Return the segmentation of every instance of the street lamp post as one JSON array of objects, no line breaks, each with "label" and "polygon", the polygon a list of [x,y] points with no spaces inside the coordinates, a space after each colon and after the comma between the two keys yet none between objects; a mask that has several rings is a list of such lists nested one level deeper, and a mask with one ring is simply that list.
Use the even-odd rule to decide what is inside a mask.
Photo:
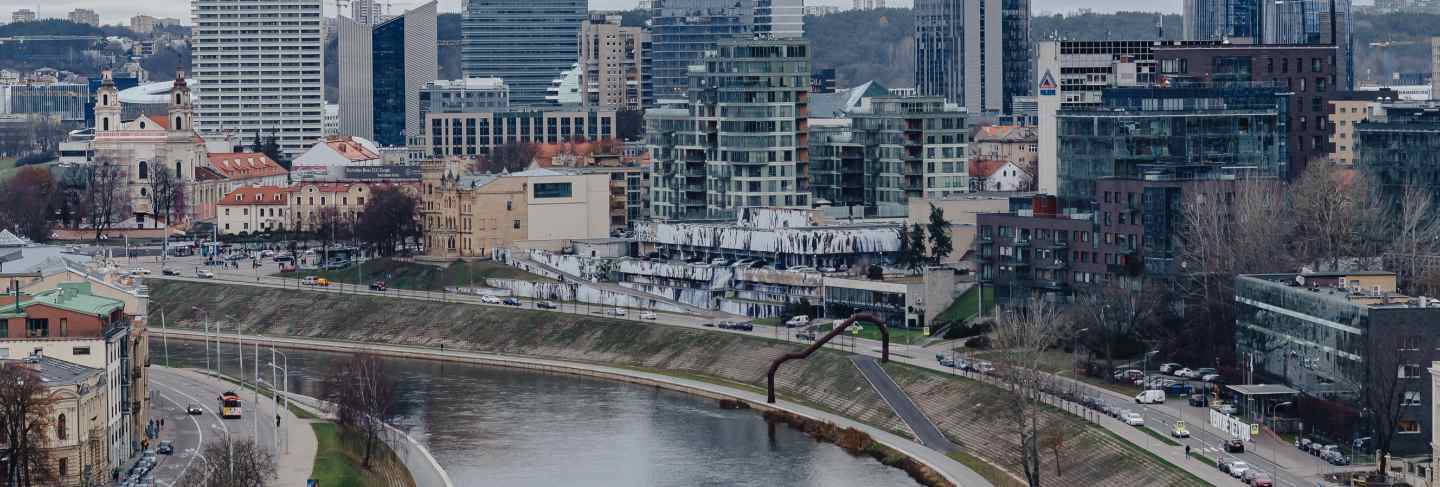
[{"label": "street lamp post", "polygon": [[[280,374],[278,385],[279,388],[283,388],[283,396],[280,395],[280,391],[277,387],[277,383],[272,383],[272,390],[275,394],[275,403],[279,405],[282,397],[284,402],[282,409],[287,409],[289,404],[288,383],[288,356],[282,352],[277,351],[272,343],[271,349],[272,357],[269,365],[272,370],[272,378],[277,369]],[[279,412],[281,409],[277,409],[276,415],[277,443],[283,443],[285,449],[285,453],[289,453],[289,445],[288,438],[282,437],[280,431],[284,430],[280,428],[283,415]],[[282,361],[282,365],[277,365],[275,361],[277,354]]]}]

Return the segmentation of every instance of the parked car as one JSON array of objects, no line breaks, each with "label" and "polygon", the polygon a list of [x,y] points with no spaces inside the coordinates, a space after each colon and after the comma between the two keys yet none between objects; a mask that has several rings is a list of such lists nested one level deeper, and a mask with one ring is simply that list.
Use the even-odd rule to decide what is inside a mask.
[{"label": "parked car", "polygon": [[166,268],[168,269],[162,269],[162,275],[169,276],[179,276],[180,272],[176,270]]},{"label": "parked car", "polygon": [[212,279],[216,276],[213,272],[207,269],[200,269],[196,271],[196,277],[201,278],[208,279]]},{"label": "parked car", "polygon": [[280,253],[282,254],[277,254],[272,257],[272,261],[277,263],[286,262],[294,262],[295,258],[294,256],[288,253]]},{"label": "parked car", "polygon": [[626,311],[624,308],[616,307],[611,309],[608,313],[612,316],[626,316]]},{"label": "parked car", "polygon": [[1170,394],[1182,397],[1192,395],[1195,391],[1195,387],[1187,383],[1180,383],[1176,382],[1168,385],[1164,387],[1165,391]]},{"label": "parked car", "polygon": [[1139,413],[1131,412],[1126,412],[1121,414],[1121,420],[1126,424],[1132,426],[1140,427],[1144,426],[1144,418]]},{"label": "parked car", "polygon": [[132,275],[150,275],[151,271],[149,269],[141,267],[133,267],[128,271]]},{"label": "parked car", "polygon": [[938,364],[943,367],[951,368],[955,368],[955,361],[949,358],[941,358],[938,360]]},{"label": "parked car", "polygon": [[385,281],[381,280],[377,280],[370,284],[369,289],[373,291],[380,291],[382,292],[387,290],[387,285]]},{"label": "parked car", "polygon": [[1243,440],[1236,438],[1231,438],[1226,440],[1225,440],[1223,445],[1224,449],[1227,453],[1244,453],[1245,447]]},{"label": "parked car", "polygon": [[1120,370],[1115,372],[1113,376],[1116,380],[1132,381],[1144,379],[1145,375],[1144,372],[1137,369],[1131,369],[1127,370]]},{"label": "parked car", "polygon": [[739,322],[732,325],[732,329],[740,331],[744,331],[749,332],[754,330],[754,326],[753,323],[747,322]]},{"label": "parked car", "polygon": [[542,301],[535,304],[536,308],[545,309],[558,309],[558,306],[556,304],[549,301]]},{"label": "parked car", "polygon": [[327,270],[334,270],[343,269],[351,265],[351,261],[344,259],[337,259],[325,263],[322,267]]},{"label": "parked car", "polygon": [[1249,482],[1252,487],[1274,487],[1274,480],[1269,474],[1259,473],[1257,472]]},{"label": "parked car", "polygon": [[994,372],[995,368],[991,362],[987,361],[979,361],[974,364],[973,369],[978,372],[985,374],[989,374]]},{"label": "parked car", "polygon": [[1188,401],[1189,405],[1197,407],[1203,407],[1207,405],[1208,401],[1208,397],[1204,394],[1189,394]]},{"label": "parked car", "polygon": [[492,295],[480,295],[480,301],[485,304],[500,304],[501,300],[497,297]]},{"label": "parked car", "polygon": [[510,306],[515,306],[517,307],[522,306],[522,302],[516,298],[512,297],[507,297],[502,300],[502,304]]},{"label": "parked car", "polygon": [[1172,425],[1171,432],[1171,436],[1177,438],[1189,438],[1190,436],[1187,425],[1184,421],[1177,421]]},{"label": "parked car", "polygon": [[1298,437],[1295,441],[1295,445],[1297,449],[1304,451],[1308,451],[1312,443],[1311,439],[1303,437]]},{"label": "parked car", "polygon": [[1208,374],[1215,374],[1219,372],[1213,368],[1198,368],[1193,370],[1193,372],[1190,378],[1200,378]]},{"label": "parked car", "polygon": [[1112,417],[1118,417],[1120,410],[1117,406],[1109,404],[1102,405],[1101,411],[1108,416]]},{"label": "parked car", "polygon": [[1160,404],[1165,402],[1165,394],[1163,391],[1151,389],[1149,390],[1142,391],[1134,397],[1134,401],[1138,404]]},{"label": "parked car", "polygon": [[658,318],[656,313],[652,311],[644,311],[640,313],[639,317],[644,320],[655,320]]},{"label": "parked car", "polygon": [[1162,373],[1172,373],[1175,371],[1183,368],[1182,364],[1174,363],[1165,363],[1160,365],[1159,371]]},{"label": "parked car", "polygon": [[1222,403],[1215,406],[1216,410],[1223,414],[1232,415],[1236,413],[1236,409],[1234,405],[1226,403]]},{"label": "parked car", "polygon": [[313,276],[307,276],[302,282],[302,284],[310,286],[327,286],[331,283],[327,279],[319,277]]},{"label": "parked car", "polygon": [[1180,368],[1180,369],[1173,371],[1172,374],[1178,377],[1189,378],[1193,378],[1194,370],[1187,368]]},{"label": "parked car", "polygon": [[1250,468],[1247,462],[1239,461],[1231,461],[1227,472],[1234,478],[1241,478]]},{"label": "parked car", "polygon": [[1221,376],[1218,374],[1211,373],[1213,374],[1207,374],[1201,377],[1201,380],[1205,382],[1216,382],[1221,380]]},{"label": "parked car", "polygon": [[812,333],[808,332],[800,332],[795,335],[798,340],[805,341],[812,341],[816,340],[816,335]]}]

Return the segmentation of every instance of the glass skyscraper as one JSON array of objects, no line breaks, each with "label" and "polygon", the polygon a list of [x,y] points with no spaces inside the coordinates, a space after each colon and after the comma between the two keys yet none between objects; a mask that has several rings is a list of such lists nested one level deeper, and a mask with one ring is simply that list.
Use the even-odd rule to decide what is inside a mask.
[{"label": "glass skyscraper", "polygon": [[518,105],[546,105],[546,91],[553,81],[575,64],[578,56],[577,37],[581,24],[587,17],[588,2],[584,0],[468,0],[465,4],[462,27],[462,71],[466,77],[499,77],[510,87],[511,103]]},{"label": "glass skyscraper", "polygon": [[1184,40],[1232,41],[1274,45],[1337,45],[1337,82],[1342,89],[1352,89],[1354,83],[1353,36],[1352,29],[1351,0],[1184,0]]},{"label": "glass skyscraper", "polygon": [[340,128],[342,133],[370,139],[382,146],[406,146],[411,138],[422,134],[419,93],[426,84],[434,80],[438,72],[436,3],[432,1],[370,27],[348,17],[340,17],[338,43],[339,56]]},{"label": "glass skyscraper", "polygon": [[915,4],[916,18],[916,61],[915,84],[920,95],[939,96],[964,107],[971,113],[1013,113],[1013,101],[1015,97],[1028,95],[1035,80],[1032,74],[1033,64],[1029,40],[1030,0],[917,0]]},{"label": "glass skyscraper", "polygon": [[651,35],[653,51],[653,83],[656,98],[684,98],[688,87],[688,69],[691,64],[700,62],[706,50],[714,50],[721,40],[756,36],[774,38],[803,38],[803,0],[655,0],[651,9]]}]

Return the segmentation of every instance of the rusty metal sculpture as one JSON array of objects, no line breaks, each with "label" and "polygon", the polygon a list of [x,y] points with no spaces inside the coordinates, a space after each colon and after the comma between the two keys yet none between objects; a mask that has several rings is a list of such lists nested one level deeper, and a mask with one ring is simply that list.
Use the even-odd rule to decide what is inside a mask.
[{"label": "rusty metal sculpture", "polygon": [[879,327],[882,339],[882,363],[888,362],[889,352],[889,340],[888,329],[882,320],[869,313],[857,313],[844,320],[841,325],[833,327],[831,331],[825,335],[816,339],[812,345],[802,351],[786,353],[773,361],[767,372],[767,403],[775,403],[775,375],[782,364],[790,360],[806,358],[814,352],[822,347],[829,341],[846,330],[857,321],[863,321],[872,323]]}]

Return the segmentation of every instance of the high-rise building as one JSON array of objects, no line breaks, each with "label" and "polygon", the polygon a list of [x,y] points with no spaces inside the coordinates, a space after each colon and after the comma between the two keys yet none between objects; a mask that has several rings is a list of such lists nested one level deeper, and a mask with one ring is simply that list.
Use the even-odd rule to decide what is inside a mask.
[{"label": "high-rise building", "polygon": [[466,77],[500,77],[510,87],[512,103],[524,105],[546,104],[546,91],[551,82],[573,66],[577,59],[577,35],[587,15],[588,0],[471,0],[466,2],[462,27],[462,71]]},{"label": "high-rise building", "polygon": [[68,19],[72,22],[94,26],[99,26],[99,16],[94,10],[88,9],[75,9],[68,13]]},{"label": "high-rise building", "polygon": [[32,22],[37,20],[37,15],[33,10],[27,9],[19,9],[12,12],[12,23]]},{"label": "high-rise building", "polygon": [[156,25],[157,19],[151,16],[142,14],[131,17],[130,22],[130,26],[131,30],[140,33],[148,33],[152,32]]},{"label": "high-rise building", "polygon": [[811,199],[808,132],[809,43],[802,39],[757,38],[724,40],[704,60],[703,68],[691,72],[687,101],[646,111],[647,145],[652,157],[652,217],[662,220],[733,218],[739,209],[753,207],[809,208]]},{"label": "high-rise building", "polygon": [[651,10],[651,32],[654,51],[654,85],[657,98],[684,98],[688,85],[688,70],[690,65],[701,62],[706,51],[714,50],[721,40],[743,38],[756,34],[777,38],[803,38],[803,18],[804,8],[802,0],[654,0]]},{"label": "high-rise building", "polygon": [[352,0],[351,5],[351,13],[350,18],[361,25],[366,26],[371,26],[380,23],[383,12],[381,2],[374,0]]},{"label": "high-rise building", "polygon": [[436,2],[431,1],[402,14],[369,27],[345,16],[339,19],[339,70],[340,133],[373,140],[381,146],[407,146],[410,138],[421,134],[422,121],[420,111],[419,93],[426,84],[436,79],[438,72]]},{"label": "high-rise building", "polygon": [[274,137],[286,155],[292,157],[307,149],[322,137],[324,111],[323,54],[323,2],[319,0],[253,0],[238,4],[229,0],[194,0],[193,9],[192,64],[195,78],[203,82],[197,87],[196,126],[204,133],[228,133],[243,138]]},{"label": "high-rise building", "polygon": [[939,96],[964,107],[971,113],[1011,113],[1015,97],[1028,95],[1033,81],[1029,39],[1030,0],[918,0],[916,4],[916,62],[915,83],[919,93],[928,96]]},{"label": "high-rise building", "polygon": [[1262,0],[1183,0],[1183,39],[1188,40],[1229,40],[1233,42],[1250,43],[1259,42],[1262,30],[1261,18],[1262,12]]},{"label": "high-rise building", "polygon": [[421,121],[425,120],[428,113],[438,113],[497,112],[509,108],[509,89],[500,78],[467,78],[459,80],[438,80],[428,83],[420,89],[419,97]]},{"label": "high-rise building", "polygon": [[885,0],[853,0],[853,10],[868,10],[886,8]]},{"label": "high-rise building", "polygon": [[595,14],[582,25],[578,39],[580,78],[583,105],[620,109],[639,110],[654,104],[654,96],[652,79],[651,44],[649,34],[641,27],[621,27],[619,15],[605,15]]}]

